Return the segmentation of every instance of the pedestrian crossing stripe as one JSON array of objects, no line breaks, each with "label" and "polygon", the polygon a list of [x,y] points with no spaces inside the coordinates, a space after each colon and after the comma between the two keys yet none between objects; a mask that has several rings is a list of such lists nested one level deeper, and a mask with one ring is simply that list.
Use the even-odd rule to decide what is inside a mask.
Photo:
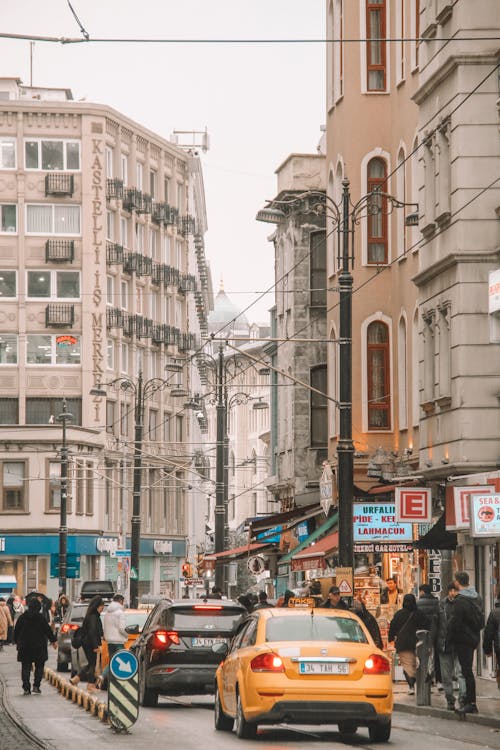
[{"label": "pedestrian crossing stripe", "polygon": [[136,674],[133,678],[126,680],[115,680],[112,676],[109,683],[108,698],[108,713],[111,724],[117,728],[122,729],[126,729],[131,726],[137,721],[139,709],[138,702],[138,675]]}]

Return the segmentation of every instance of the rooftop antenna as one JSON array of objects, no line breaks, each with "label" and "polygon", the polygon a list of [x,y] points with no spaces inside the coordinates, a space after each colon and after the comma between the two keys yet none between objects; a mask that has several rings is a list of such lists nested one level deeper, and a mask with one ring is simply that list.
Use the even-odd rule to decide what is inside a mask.
[{"label": "rooftop antenna", "polygon": [[35,44],[35,42],[30,40],[30,87],[34,86],[33,85],[33,52]]}]

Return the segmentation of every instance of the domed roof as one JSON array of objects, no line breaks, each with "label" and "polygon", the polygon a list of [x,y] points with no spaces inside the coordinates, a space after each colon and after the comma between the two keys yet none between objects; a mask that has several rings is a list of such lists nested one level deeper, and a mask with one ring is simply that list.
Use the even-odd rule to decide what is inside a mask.
[{"label": "domed roof", "polygon": [[242,313],[238,309],[225,293],[222,280],[221,279],[220,289],[214,301],[214,308],[210,313],[208,317],[208,324],[210,332],[214,332],[226,326],[232,322],[232,330],[237,329],[248,328],[249,323],[247,317]]}]

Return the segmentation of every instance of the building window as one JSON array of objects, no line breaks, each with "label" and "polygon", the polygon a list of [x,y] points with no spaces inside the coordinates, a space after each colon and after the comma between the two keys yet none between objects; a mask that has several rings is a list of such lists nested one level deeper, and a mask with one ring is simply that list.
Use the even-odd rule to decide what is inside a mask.
[{"label": "building window", "polygon": [[384,322],[376,321],[369,325],[367,331],[367,379],[368,413],[368,430],[387,430],[391,429],[390,418],[391,395],[390,390],[390,364],[389,331],[388,327]]},{"label": "building window", "polygon": [[[387,202],[382,196],[373,196],[371,200],[374,210],[369,215],[367,219],[368,227],[368,247],[367,260],[368,264],[386,264],[388,260]],[[386,188],[387,169],[385,160],[377,157],[370,160],[367,167],[367,189],[368,193],[384,192]]]},{"label": "building window", "polygon": [[367,0],[366,5],[366,25],[367,47],[367,85],[368,91],[385,91],[386,85],[386,0]]},{"label": "building window", "polygon": [[[404,151],[402,148],[398,151],[396,174],[396,198],[404,204],[406,201],[406,164]],[[397,233],[397,255],[401,256],[405,254],[407,248],[406,235],[405,212],[404,207],[396,211]]]},{"label": "building window", "polygon": [[114,351],[115,345],[113,339],[107,339],[107,369],[114,370]]},{"label": "building window", "polygon": [[135,246],[135,250],[139,252],[144,252],[144,225],[137,223],[135,225],[135,235],[136,239]]},{"label": "building window", "polygon": [[412,395],[412,422],[413,426],[419,426],[419,421],[420,411],[419,406],[420,402],[419,393],[420,386],[419,377],[419,342],[418,319],[418,312],[416,310],[413,318],[412,335],[412,362],[413,364],[411,373],[412,383],[411,389]]},{"label": "building window", "polygon": [[80,299],[80,273],[77,271],[59,271],[35,270],[27,272],[27,298],[34,298],[59,299]]},{"label": "building window", "polygon": [[46,235],[54,234],[73,235],[73,236],[80,235],[80,205],[46,204],[27,204],[26,209],[26,233]]},{"label": "building window", "polygon": [[110,306],[114,305],[114,292],[115,280],[113,276],[108,275],[106,279],[106,304]]},{"label": "building window", "polygon": [[[57,423],[57,417],[63,413],[63,398],[26,397],[26,424],[48,424]],[[81,425],[82,421],[81,416],[81,399],[77,398],[66,398],[67,411],[72,415],[72,419],[68,423],[74,425]]]},{"label": "building window", "polygon": [[0,398],[0,424],[3,425],[10,424],[8,425],[18,424],[19,420],[18,413],[19,415],[19,407],[18,398]]},{"label": "building window", "polygon": [[150,408],[149,413],[149,418],[148,439],[151,441],[157,441],[158,419],[158,411]]},{"label": "building window", "polygon": [[180,415],[176,415],[176,421],[175,419],[176,427],[176,442],[183,442],[184,438],[184,424],[183,417]]},{"label": "building window", "polygon": [[116,402],[108,400],[106,402],[106,432],[110,434],[115,434],[116,416]]},{"label": "building window", "polygon": [[1,233],[17,233],[17,206],[14,204],[0,204],[0,229]]},{"label": "building window", "polygon": [[129,415],[132,407],[126,402],[120,402],[120,432],[122,436],[128,436],[129,432]]},{"label": "building window", "polygon": [[80,170],[80,142],[78,141],[45,139],[47,140],[29,140],[25,141],[25,168],[28,170],[45,170],[76,171]]},{"label": "building window", "polygon": [[438,396],[441,399],[440,404],[441,409],[446,405],[445,401],[451,400],[451,347],[450,324],[451,318],[449,304],[444,304],[438,308],[438,324],[439,346],[439,373]]},{"label": "building window", "polygon": [[113,178],[114,174],[113,161],[113,149],[110,147],[106,147],[105,153],[106,163],[106,177],[109,179]]},{"label": "building window", "polygon": [[84,511],[85,482],[85,472],[83,466],[77,463],[75,472],[76,478],[76,496],[75,511],[77,515],[83,515]]},{"label": "building window", "polygon": [[420,0],[412,0],[411,30],[411,36],[413,40],[411,44],[411,64],[412,70],[417,69],[419,64],[419,48],[420,26]]},{"label": "building window", "polygon": [[310,398],[310,442],[311,446],[326,446],[328,442],[328,429],[327,400],[324,394],[327,394],[327,369],[326,365],[319,365],[310,369],[310,383],[312,388],[320,392],[311,391]]},{"label": "building window", "polygon": [[156,171],[152,170],[150,170],[150,182],[149,191],[152,198],[156,198],[157,188],[157,175]]},{"label": "building window", "polygon": [[121,347],[121,363],[120,361],[121,372],[127,374],[129,373],[129,368],[130,350],[128,344],[122,342]]},{"label": "building window", "polygon": [[27,334],[26,363],[33,365],[80,365],[80,338],[71,334],[48,335],[42,334]]},{"label": "building window", "polygon": [[114,242],[114,231],[115,217],[114,212],[107,210],[106,213],[106,239]]},{"label": "building window", "polygon": [[87,515],[94,515],[94,474],[93,465],[89,462],[86,467],[86,507],[85,511]]},{"label": "building window", "polygon": [[128,220],[122,216],[120,219],[120,233],[121,243],[124,248],[128,248]]},{"label": "building window", "polygon": [[402,82],[405,78],[406,43],[405,40],[405,25],[406,21],[405,12],[405,6],[408,0],[397,0],[396,13],[396,22],[397,36],[398,38],[396,42],[396,79],[397,83]]},{"label": "building window", "polygon": [[18,339],[17,334],[0,334],[0,365],[8,365],[17,364],[18,360]]},{"label": "building window", "polygon": [[4,513],[17,512],[26,512],[27,508],[27,490],[25,478],[26,469],[26,465],[24,461],[3,461],[1,464],[2,488],[2,510]]},{"label": "building window", "polygon": [[335,0],[335,5],[333,23],[334,40],[338,40],[333,44],[334,66],[334,99],[336,103],[344,94],[344,44],[343,40],[344,26],[344,0]]},{"label": "building window", "polygon": [[170,178],[166,176],[165,176],[163,181],[164,187],[164,201],[168,203],[170,195]]},{"label": "building window", "polygon": [[2,137],[0,140],[0,169],[4,170],[9,169],[16,169],[16,143],[15,139]]},{"label": "building window", "polygon": [[399,413],[399,429],[406,429],[408,425],[407,414],[407,342],[406,321],[402,316],[399,321],[398,332],[398,391]]},{"label": "building window", "polygon": [[46,506],[47,510],[52,511],[60,510],[61,502],[61,462],[48,461],[47,499]]},{"label": "building window", "polygon": [[6,270],[0,270],[0,296],[2,299],[15,298],[17,297],[17,275],[16,271]]},{"label": "building window", "polygon": [[128,184],[128,157],[126,154],[122,154],[121,157],[121,178],[125,186],[129,185]]},{"label": "building window", "polygon": [[142,163],[137,163],[136,166],[136,186],[139,191],[142,191],[143,187],[143,177],[144,167]]},{"label": "building window", "polygon": [[121,281],[121,308],[124,310],[128,310],[129,305],[130,287],[129,282],[125,281]]},{"label": "building window", "polygon": [[326,237],[324,232],[314,232],[310,234],[310,305],[313,307],[325,307],[327,299],[326,284],[327,275],[326,272]]}]

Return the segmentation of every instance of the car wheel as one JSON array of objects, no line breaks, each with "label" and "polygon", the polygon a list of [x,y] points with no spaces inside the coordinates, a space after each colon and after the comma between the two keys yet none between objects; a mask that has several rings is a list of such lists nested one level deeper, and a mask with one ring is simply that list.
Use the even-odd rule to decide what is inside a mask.
[{"label": "car wheel", "polygon": [[391,722],[378,723],[369,727],[369,736],[371,741],[378,742],[386,742],[390,739],[391,729]]},{"label": "car wheel", "polygon": [[340,721],[338,724],[339,733],[344,734],[354,734],[357,732],[358,728],[357,724],[351,721]]},{"label": "car wheel", "polygon": [[238,690],[237,697],[237,701],[235,725],[236,735],[241,739],[254,739],[257,732],[257,723],[247,721],[245,718],[242,706],[240,694]]},{"label": "car wheel", "polygon": [[140,674],[139,679],[139,704],[144,707],[156,707],[158,703],[158,692],[146,687],[146,671],[143,664]]},{"label": "car wheel", "polygon": [[69,666],[68,662],[62,662],[58,660],[57,659],[56,667],[57,671],[62,672],[66,672],[69,670]]},{"label": "car wheel", "polygon": [[219,691],[216,684],[215,690],[214,711],[214,717],[215,729],[221,731],[232,731],[234,723],[234,720],[226,714],[223,711],[220,699]]}]

